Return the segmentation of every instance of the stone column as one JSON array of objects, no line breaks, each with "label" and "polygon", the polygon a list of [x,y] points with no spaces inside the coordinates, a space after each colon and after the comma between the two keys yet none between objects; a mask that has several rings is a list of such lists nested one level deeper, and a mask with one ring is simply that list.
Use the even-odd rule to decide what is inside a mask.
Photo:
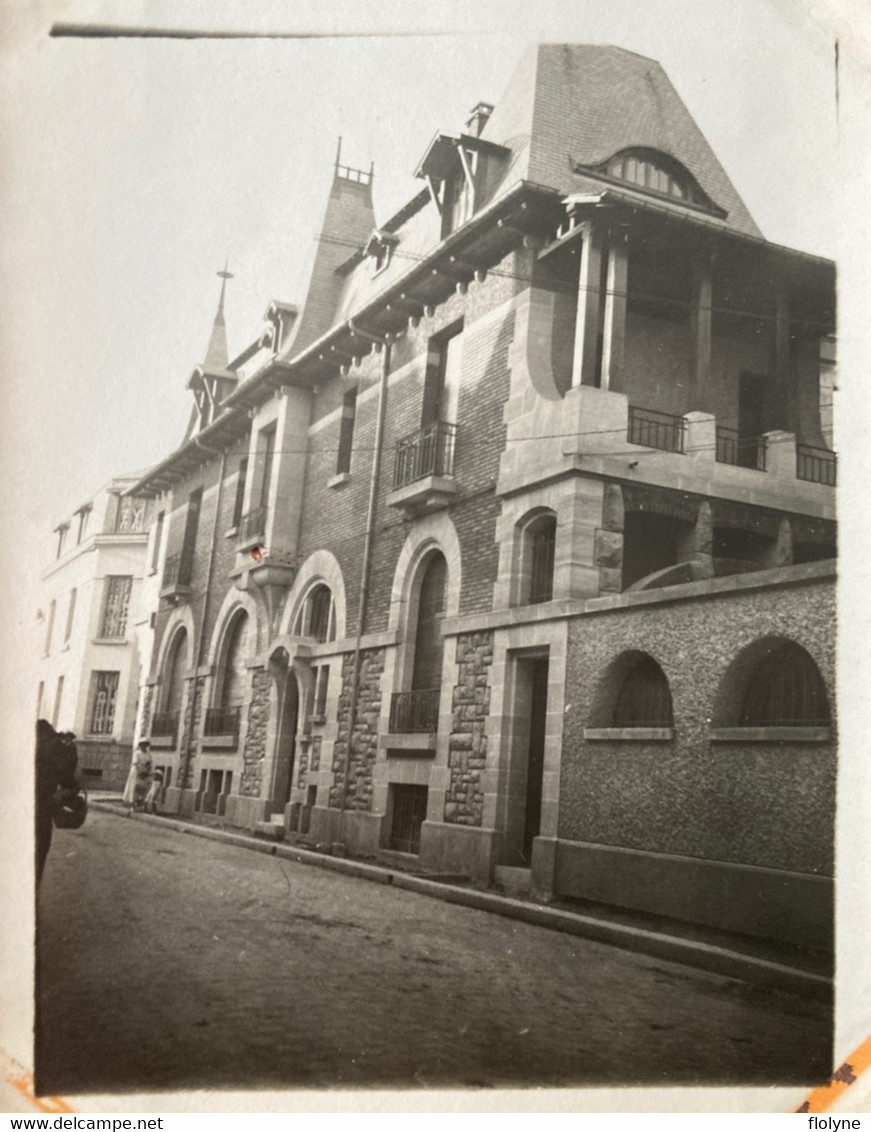
[{"label": "stone column", "polygon": [[790,391],[790,343],[788,302],[786,294],[783,290],[779,290],[775,298],[774,339],[775,402],[774,411],[774,423],[781,429],[790,429],[789,411]]},{"label": "stone column", "polygon": [[578,296],[572,374],[572,386],[587,385],[597,385],[599,376],[597,362],[601,307],[601,235],[593,222],[587,221],[582,226],[582,249],[578,288]]},{"label": "stone column", "polygon": [[691,371],[694,386],[692,403],[696,407],[703,409],[707,407],[711,374],[712,296],[712,273],[709,253],[697,256],[694,264],[693,295],[691,322],[691,333],[693,352]]},{"label": "stone column", "polygon": [[623,389],[628,278],[628,247],[624,238],[614,237],[609,245],[608,254],[606,291],[604,303],[603,346],[601,385],[603,389],[619,391]]}]

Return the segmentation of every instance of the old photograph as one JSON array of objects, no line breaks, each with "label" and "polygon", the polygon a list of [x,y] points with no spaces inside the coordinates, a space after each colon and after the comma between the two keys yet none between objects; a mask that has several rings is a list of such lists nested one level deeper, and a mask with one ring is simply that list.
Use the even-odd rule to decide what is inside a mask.
[{"label": "old photograph", "polygon": [[700,1089],[746,1111],[791,1111],[865,1038],[857,970],[851,924],[864,923],[847,843],[840,833],[851,733],[839,689],[844,504],[839,463],[850,428],[841,398],[855,367],[840,356],[850,67],[849,47],[804,3],[585,2],[528,6],[508,0],[463,15],[450,4],[388,17],[366,2],[311,16],[223,4],[216,16],[107,4],[32,16],[8,49],[2,103],[22,142],[5,190],[4,276],[18,292],[2,331],[10,370],[7,532],[28,554],[12,585],[14,788],[24,815],[10,836],[23,863],[7,886],[22,915],[3,945],[22,967],[2,1044],[39,1097],[160,1111],[176,1094],[364,1090]]}]

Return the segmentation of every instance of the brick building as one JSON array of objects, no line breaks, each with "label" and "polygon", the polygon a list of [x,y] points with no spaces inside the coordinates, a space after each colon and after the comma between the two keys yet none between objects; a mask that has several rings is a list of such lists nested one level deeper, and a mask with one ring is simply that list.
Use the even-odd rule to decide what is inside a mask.
[{"label": "brick building", "polygon": [[150,555],[161,571],[152,662],[142,697],[142,725],[168,775],[167,809],[214,814],[237,828],[280,827],[363,854],[390,851],[414,855],[422,868],[654,913],[804,945],[831,945],[834,787],[834,455],[831,449],[834,264],[766,242],[660,66],[620,48],[546,44],[526,54],[498,105],[478,104],[461,131],[437,133],[418,160],[419,194],[382,223],[372,208],[372,173],[336,165],[306,301],[269,304],[263,333],[236,359],[227,359],[221,308],[205,363],[190,378],[196,406],[185,442],[131,488],[155,500]]}]

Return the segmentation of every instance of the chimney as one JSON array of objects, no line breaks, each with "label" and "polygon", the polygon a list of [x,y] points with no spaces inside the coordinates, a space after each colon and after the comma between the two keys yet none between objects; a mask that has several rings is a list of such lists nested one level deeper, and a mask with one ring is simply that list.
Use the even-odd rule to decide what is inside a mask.
[{"label": "chimney", "polygon": [[485,102],[479,102],[471,111],[465,123],[467,130],[475,136],[480,136],[486,123],[494,109],[493,105]]}]

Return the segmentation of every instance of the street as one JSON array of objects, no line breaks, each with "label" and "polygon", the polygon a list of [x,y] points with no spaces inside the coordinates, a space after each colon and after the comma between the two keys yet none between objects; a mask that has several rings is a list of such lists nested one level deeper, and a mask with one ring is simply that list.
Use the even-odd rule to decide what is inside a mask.
[{"label": "street", "polygon": [[823,1004],[400,890],[93,809],[81,831],[56,831],[38,902],[39,985],[42,1037],[37,1053],[37,1089],[48,1094],[246,1087],[489,1087],[600,1084],[807,1084],[824,1080],[830,1071],[830,1010]]}]

